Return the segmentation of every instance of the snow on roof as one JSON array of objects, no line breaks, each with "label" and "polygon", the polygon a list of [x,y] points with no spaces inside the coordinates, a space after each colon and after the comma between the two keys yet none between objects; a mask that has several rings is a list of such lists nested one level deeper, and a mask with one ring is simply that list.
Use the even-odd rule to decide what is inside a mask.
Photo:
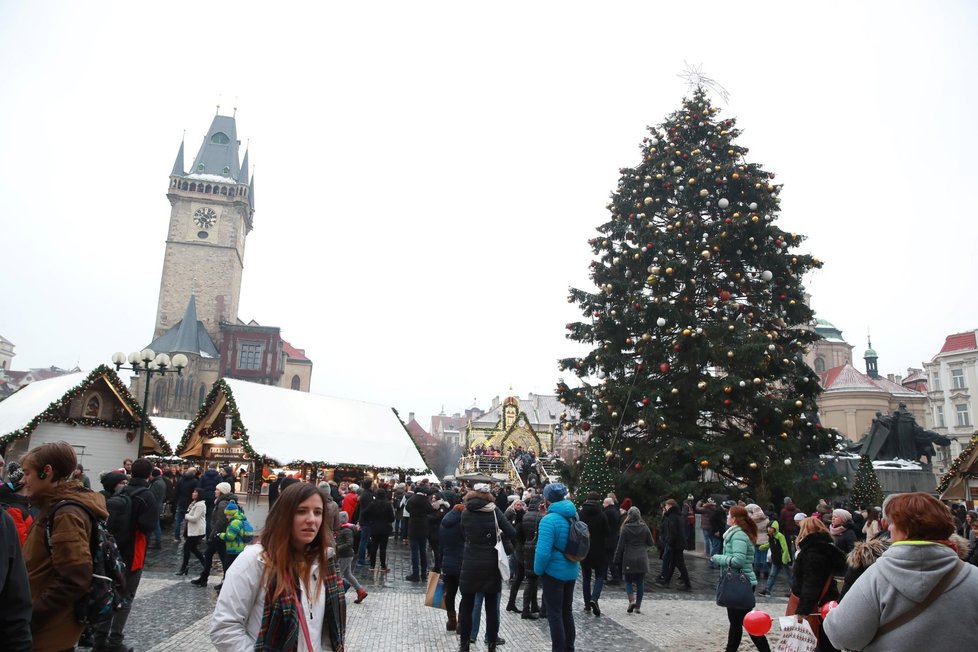
[{"label": "snow on roof", "polygon": [[184,176],[185,179],[206,181],[207,182],[213,182],[233,184],[237,184],[239,182],[235,179],[227,176],[214,174],[202,173],[194,173]]},{"label": "snow on roof", "polygon": [[190,422],[189,420],[153,416],[150,420],[159,432],[171,447],[175,449],[182,439],[185,430]]},{"label": "snow on roof", "polygon": [[324,461],[341,465],[360,465],[379,468],[428,469],[414,443],[391,408],[382,405],[332,397],[226,378],[225,382],[230,389],[252,448],[259,453],[286,464],[296,460]]},{"label": "snow on roof", "polygon": [[59,400],[70,390],[79,385],[88,376],[88,372],[79,372],[30,383],[0,403],[0,437],[25,427],[32,420],[46,410],[52,402]]}]

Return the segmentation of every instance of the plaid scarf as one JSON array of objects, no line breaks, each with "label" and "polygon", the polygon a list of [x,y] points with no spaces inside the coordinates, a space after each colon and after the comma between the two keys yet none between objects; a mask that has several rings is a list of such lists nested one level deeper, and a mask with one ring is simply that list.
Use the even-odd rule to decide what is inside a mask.
[{"label": "plaid scarf", "polygon": [[[274,577],[266,593],[261,625],[254,649],[258,652],[295,652],[298,648],[299,638],[303,636],[296,601],[300,597],[287,594],[276,600],[271,599],[275,589]],[[329,558],[325,572],[322,578],[325,601],[323,632],[328,638],[333,652],[344,652],[344,647],[346,620],[346,604],[342,581],[338,572],[335,559]],[[320,643],[313,640],[313,645]]]}]

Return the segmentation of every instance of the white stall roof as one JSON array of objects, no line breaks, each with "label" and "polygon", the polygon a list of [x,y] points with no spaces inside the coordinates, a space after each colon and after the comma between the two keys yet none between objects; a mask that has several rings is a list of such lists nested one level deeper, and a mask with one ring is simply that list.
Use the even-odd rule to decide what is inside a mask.
[{"label": "white stall roof", "polygon": [[188,420],[153,416],[150,420],[169,445],[175,450],[182,440],[185,431],[190,421]]},{"label": "white stall roof", "polygon": [[337,465],[359,465],[381,469],[388,468],[426,470],[427,466],[413,441],[391,407],[354,400],[336,398],[233,379],[223,379],[230,389],[252,448],[257,452],[285,464],[299,460],[324,462]]},{"label": "white stall roof", "polygon": [[25,427],[33,419],[45,411],[52,402],[60,400],[68,391],[81,384],[88,376],[90,372],[79,372],[30,383],[0,403],[0,436],[5,435]]}]

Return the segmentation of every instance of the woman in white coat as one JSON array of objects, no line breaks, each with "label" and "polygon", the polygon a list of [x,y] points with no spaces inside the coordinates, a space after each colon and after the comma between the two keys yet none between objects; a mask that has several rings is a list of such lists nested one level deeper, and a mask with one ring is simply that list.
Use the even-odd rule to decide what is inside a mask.
[{"label": "woman in white coat", "polygon": [[328,650],[343,652],[346,608],[341,581],[337,573],[331,531],[323,526],[325,498],[313,484],[297,483],[287,487],[281,494],[269,514],[258,545],[248,545],[228,571],[215,609],[210,631],[212,642],[220,652],[272,651],[319,652]]},{"label": "woman in white coat", "polygon": [[183,548],[183,558],[181,566],[176,575],[187,575],[190,555],[193,554],[200,562],[203,567],[207,567],[202,553],[197,548],[206,533],[206,507],[205,502],[199,499],[199,490],[193,489],[191,496],[192,501],[187,510],[183,523],[186,529],[186,535]]}]

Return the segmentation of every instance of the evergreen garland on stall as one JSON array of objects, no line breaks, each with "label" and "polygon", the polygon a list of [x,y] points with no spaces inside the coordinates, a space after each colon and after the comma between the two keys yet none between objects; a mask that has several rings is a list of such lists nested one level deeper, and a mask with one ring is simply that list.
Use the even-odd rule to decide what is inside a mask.
[{"label": "evergreen garland on stall", "polygon": [[976,432],[971,439],[970,443],[952,463],[947,472],[941,478],[936,490],[938,494],[943,494],[949,487],[955,477],[962,474],[968,477],[976,477],[976,474],[963,474],[962,469],[962,464],[970,458],[978,446],[978,432]]}]

